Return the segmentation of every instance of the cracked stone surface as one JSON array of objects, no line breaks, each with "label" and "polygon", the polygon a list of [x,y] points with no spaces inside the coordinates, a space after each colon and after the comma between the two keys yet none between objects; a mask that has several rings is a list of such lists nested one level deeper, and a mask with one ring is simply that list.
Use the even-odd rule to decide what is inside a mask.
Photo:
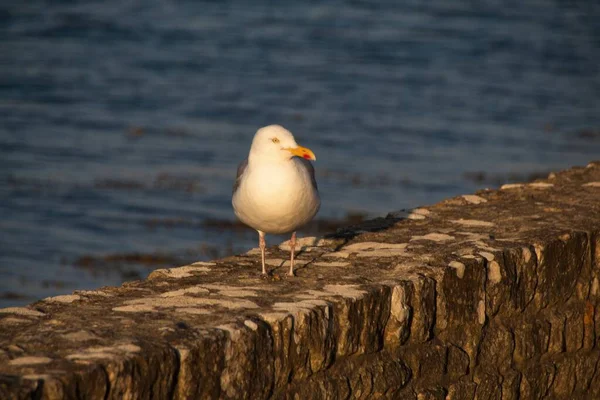
[{"label": "cracked stone surface", "polygon": [[548,179],[460,196],[414,210],[392,212],[387,216],[342,229],[324,238],[301,238],[296,279],[285,276],[289,242],[268,249],[269,278],[260,277],[260,257],[256,249],[241,255],[153,272],[147,280],[45,299],[24,307],[0,308],[0,399],[92,399],[201,398],[250,399],[327,399],[350,398],[463,399],[600,398],[600,161],[550,175]]}]

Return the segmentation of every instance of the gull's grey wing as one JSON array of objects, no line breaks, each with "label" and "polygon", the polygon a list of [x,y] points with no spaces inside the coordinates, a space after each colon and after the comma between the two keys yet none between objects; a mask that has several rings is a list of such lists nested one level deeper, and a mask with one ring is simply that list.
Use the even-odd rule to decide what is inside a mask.
[{"label": "gull's grey wing", "polygon": [[245,159],[238,165],[237,174],[235,182],[233,186],[233,194],[236,194],[235,193],[239,187],[240,186],[242,177],[248,165],[248,159]]},{"label": "gull's grey wing", "polygon": [[304,168],[306,169],[310,176],[313,188],[318,191],[318,188],[315,176],[315,171],[313,166],[311,162],[305,159],[300,157],[296,157],[301,163]]}]

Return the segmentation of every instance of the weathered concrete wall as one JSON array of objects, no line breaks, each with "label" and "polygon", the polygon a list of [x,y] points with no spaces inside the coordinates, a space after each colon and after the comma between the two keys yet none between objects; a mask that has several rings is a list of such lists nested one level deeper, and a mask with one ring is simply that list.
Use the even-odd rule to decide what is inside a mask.
[{"label": "weathered concrete wall", "polygon": [[552,175],[547,180],[525,185],[507,185],[500,190],[462,196],[407,213],[397,213],[340,231],[326,239],[304,238],[297,278],[285,278],[286,244],[270,249],[268,263],[275,269],[272,278],[262,279],[256,250],[243,255],[152,273],[148,280],[47,299],[25,308],[0,309],[0,398],[61,398],[120,399],[137,398],[326,399],[350,398],[473,399],[600,398],[600,311],[600,162]]}]

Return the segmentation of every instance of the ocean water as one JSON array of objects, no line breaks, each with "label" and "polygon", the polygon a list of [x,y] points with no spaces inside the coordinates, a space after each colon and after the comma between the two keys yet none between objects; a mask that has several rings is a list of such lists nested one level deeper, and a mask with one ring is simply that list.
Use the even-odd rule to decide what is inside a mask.
[{"label": "ocean water", "polygon": [[256,246],[256,233],[235,224],[230,199],[237,163],[246,157],[254,131],[262,126],[278,122],[294,132],[299,143],[311,148],[317,155],[316,169],[323,202],[318,218],[322,224],[304,234],[325,231],[344,221],[434,203],[444,198],[511,181],[526,180],[600,157],[600,2],[570,1],[382,1],[268,2],[220,1],[6,1],[0,4],[0,306],[26,304],[39,298],[146,277],[151,269],[240,252]]}]

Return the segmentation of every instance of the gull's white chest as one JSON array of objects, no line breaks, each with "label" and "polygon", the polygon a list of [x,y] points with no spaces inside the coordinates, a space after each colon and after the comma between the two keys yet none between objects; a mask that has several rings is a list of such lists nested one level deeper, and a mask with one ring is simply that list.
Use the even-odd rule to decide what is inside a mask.
[{"label": "gull's white chest", "polygon": [[317,190],[313,187],[310,175],[300,161],[292,159],[283,163],[261,163],[257,165],[248,165],[241,183],[233,198],[233,205],[236,214],[241,221],[255,229],[268,233],[278,234],[293,231],[310,221],[318,211],[320,204],[320,200]]}]

